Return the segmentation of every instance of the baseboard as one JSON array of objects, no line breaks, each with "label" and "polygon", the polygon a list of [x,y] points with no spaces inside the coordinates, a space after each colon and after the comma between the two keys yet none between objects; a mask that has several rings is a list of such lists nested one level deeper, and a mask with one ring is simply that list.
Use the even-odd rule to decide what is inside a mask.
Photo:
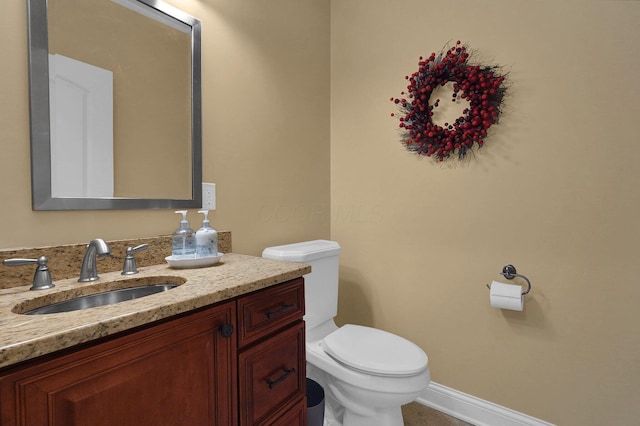
[{"label": "baseboard", "polygon": [[417,402],[477,426],[555,426],[552,424],[532,417],[458,391],[436,383],[431,382],[428,388],[416,401]]}]

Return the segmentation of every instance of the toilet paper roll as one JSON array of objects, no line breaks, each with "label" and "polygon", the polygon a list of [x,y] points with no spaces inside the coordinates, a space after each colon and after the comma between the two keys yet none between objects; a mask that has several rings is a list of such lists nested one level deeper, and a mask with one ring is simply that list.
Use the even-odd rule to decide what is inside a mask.
[{"label": "toilet paper roll", "polygon": [[521,311],[523,310],[524,299],[524,295],[522,295],[522,287],[518,285],[507,284],[495,281],[493,281],[490,287],[490,300],[491,306],[497,308]]}]

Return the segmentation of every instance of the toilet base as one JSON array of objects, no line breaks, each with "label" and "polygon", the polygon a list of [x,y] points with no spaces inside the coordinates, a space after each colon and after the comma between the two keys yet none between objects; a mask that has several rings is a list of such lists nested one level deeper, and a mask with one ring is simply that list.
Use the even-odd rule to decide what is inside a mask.
[{"label": "toilet base", "polygon": [[[321,384],[325,392],[325,411],[324,426],[404,426],[404,421],[402,416],[401,405],[413,401],[417,395],[389,396],[383,401],[375,401],[375,398],[357,398],[360,400],[371,401],[372,405],[359,403],[346,395],[340,390],[341,386],[335,378],[311,364],[307,362],[307,376]],[[398,396],[402,399],[395,400]]]},{"label": "toilet base", "polygon": [[[361,403],[357,403],[351,398],[346,396],[335,384],[335,379],[329,378],[327,385],[329,395],[331,395],[331,399],[342,404],[339,411],[334,410],[329,417],[334,420],[330,425],[353,426],[403,426],[404,424],[401,409],[399,405],[395,405],[382,407],[378,406],[365,406]],[[335,415],[339,413],[339,417]]]},{"label": "toilet base", "polygon": [[398,406],[394,408],[392,408],[381,410],[377,410],[375,416],[361,416],[351,411],[345,410],[343,421],[343,426],[403,426],[404,424],[401,410]]}]

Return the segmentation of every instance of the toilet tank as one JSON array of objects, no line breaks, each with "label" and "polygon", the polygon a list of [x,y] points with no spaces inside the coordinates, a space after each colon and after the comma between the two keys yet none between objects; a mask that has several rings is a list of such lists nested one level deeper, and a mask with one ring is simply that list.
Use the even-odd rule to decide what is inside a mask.
[{"label": "toilet tank", "polygon": [[304,276],[305,282],[305,314],[306,328],[309,330],[337,316],[338,292],[338,278],[339,256],[341,248],[337,242],[325,240],[310,241],[271,247],[266,248],[261,255],[266,258],[311,264],[312,272]]}]

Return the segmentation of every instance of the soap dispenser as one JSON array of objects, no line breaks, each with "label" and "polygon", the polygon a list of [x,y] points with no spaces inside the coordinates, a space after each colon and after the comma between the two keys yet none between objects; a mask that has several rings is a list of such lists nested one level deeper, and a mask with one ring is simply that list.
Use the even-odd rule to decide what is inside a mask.
[{"label": "soap dispenser", "polygon": [[209,224],[208,216],[209,210],[201,210],[198,212],[204,215],[202,226],[196,233],[196,257],[199,258],[213,256],[218,256],[218,241],[217,232]]},{"label": "soap dispenser", "polygon": [[195,251],[194,231],[189,227],[189,223],[187,219],[187,210],[180,210],[174,212],[182,215],[182,219],[180,222],[180,226],[173,235],[172,244],[172,256],[176,259],[186,259],[195,257]]}]

